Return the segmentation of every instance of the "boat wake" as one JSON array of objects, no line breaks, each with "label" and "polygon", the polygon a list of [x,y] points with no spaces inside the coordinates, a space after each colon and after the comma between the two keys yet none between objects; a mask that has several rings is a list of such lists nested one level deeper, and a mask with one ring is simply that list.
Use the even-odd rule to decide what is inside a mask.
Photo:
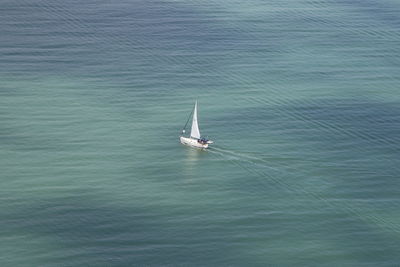
[{"label": "boat wake", "polygon": [[327,198],[320,194],[310,191],[304,185],[286,181],[289,179],[283,179],[282,177],[290,177],[291,182],[300,180],[293,178],[300,177],[299,170],[292,169],[292,171],[288,170],[287,166],[283,165],[276,167],[270,166],[270,163],[265,159],[238,151],[234,151],[217,146],[213,146],[208,152],[214,155],[223,157],[231,161],[231,163],[260,178],[269,178],[268,181],[264,179],[259,180],[265,187],[267,182],[272,182],[278,186],[287,190],[300,194],[305,195],[322,203],[330,207],[354,216],[369,224],[373,224],[386,231],[394,232],[400,234],[400,225],[389,220],[385,219],[380,216],[372,214],[372,212],[366,212],[364,208],[355,207],[348,202],[342,202],[340,203],[331,199]]},{"label": "boat wake", "polygon": [[275,171],[282,171],[278,168],[267,165],[269,163],[267,160],[254,156],[246,154],[241,152],[225,149],[215,145],[207,151],[211,153],[218,154],[222,156],[227,157],[230,159],[235,159],[235,160],[247,162],[252,164],[259,165],[263,167],[271,169]]}]

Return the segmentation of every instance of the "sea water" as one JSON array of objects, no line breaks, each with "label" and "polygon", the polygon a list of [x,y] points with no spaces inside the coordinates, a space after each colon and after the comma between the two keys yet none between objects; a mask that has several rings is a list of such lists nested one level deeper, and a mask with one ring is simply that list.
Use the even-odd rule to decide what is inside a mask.
[{"label": "sea water", "polygon": [[[335,1],[325,0],[220,1],[216,0],[121,0],[117,1],[1,0],[0,12],[0,266],[385,266],[400,265],[400,15],[400,3],[392,0]],[[216,142],[207,152],[180,145],[178,138],[196,99],[199,104],[199,124],[202,135]]]}]

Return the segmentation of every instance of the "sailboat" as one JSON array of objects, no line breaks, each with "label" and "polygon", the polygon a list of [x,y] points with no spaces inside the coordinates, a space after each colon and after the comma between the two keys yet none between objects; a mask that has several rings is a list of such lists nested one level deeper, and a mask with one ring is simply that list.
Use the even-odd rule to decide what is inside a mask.
[{"label": "sailboat", "polygon": [[185,133],[185,129],[190,119],[190,114],[188,119],[182,131],[182,135],[180,137],[180,141],[182,144],[198,148],[206,149],[209,145],[213,143],[213,141],[206,139],[201,137],[198,124],[197,115],[197,102],[196,100],[194,108],[192,112],[193,113],[191,131],[190,136],[188,137],[183,136]]}]

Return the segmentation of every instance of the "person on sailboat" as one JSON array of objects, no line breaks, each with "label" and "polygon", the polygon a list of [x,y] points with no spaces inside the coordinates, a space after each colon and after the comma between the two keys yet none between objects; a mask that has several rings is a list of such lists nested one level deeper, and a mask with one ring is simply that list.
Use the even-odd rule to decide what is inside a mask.
[{"label": "person on sailboat", "polygon": [[198,138],[198,142],[202,144],[207,144],[208,140],[204,138],[200,138],[199,140]]}]

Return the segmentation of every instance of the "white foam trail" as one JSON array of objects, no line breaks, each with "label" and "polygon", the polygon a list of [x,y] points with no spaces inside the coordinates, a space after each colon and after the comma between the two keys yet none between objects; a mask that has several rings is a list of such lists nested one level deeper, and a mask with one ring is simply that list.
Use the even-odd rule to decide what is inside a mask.
[{"label": "white foam trail", "polygon": [[[253,156],[242,153],[235,151],[224,149],[217,147],[213,146],[211,150],[208,150],[212,153],[220,152],[218,154],[225,156],[228,156],[225,154],[228,154],[235,159],[244,161],[257,165],[261,165],[253,161],[265,162],[263,163],[268,163],[266,160]],[[277,171],[281,171],[283,170],[270,166],[266,165],[262,165],[262,167],[264,167]]]},{"label": "white foam trail", "polygon": [[305,188],[298,185],[288,183],[268,173],[254,169],[244,165],[244,163],[249,163],[278,171],[287,173],[293,176],[293,173],[265,165],[253,161],[268,162],[260,158],[235,151],[225,149],[213,146],[208,152],[225,157],[230,157],[227,159],[233,159],[232,163],[251,173],[252,173],[260,177],[268,177],[269,180],[282,187],[290,190],[296,193],[301,193],[326,204],[326,205],[353,215],[362,220],[370,224],[372,223],[385,231],[391,231],[396,233],[400,233],[400,225],[372,214],[366,212],[359,208],[354,207],[346,203],[341,205],[310,191],[306,190]]}]

